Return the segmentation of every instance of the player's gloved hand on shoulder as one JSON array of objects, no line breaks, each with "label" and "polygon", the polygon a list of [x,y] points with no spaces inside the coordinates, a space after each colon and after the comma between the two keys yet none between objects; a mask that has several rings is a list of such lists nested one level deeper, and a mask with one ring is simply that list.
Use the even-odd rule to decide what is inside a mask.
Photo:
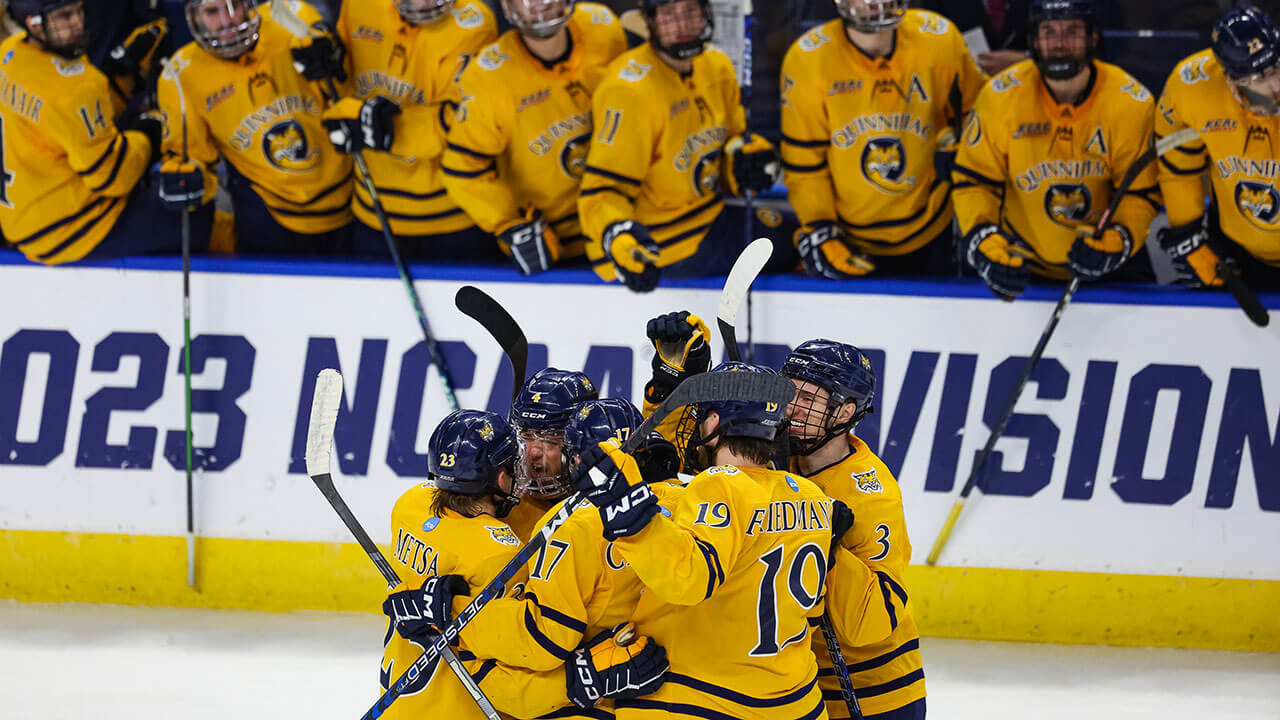
[{"label": "player's gloved hand on shoulder", "polygon": [[622,624],[598,634],[578,648],[565,664],[567,696],[579,709],[591,709],[603,698],[619,699],[633,698],[652,693],[660,688],[670,667],[665,649],[646,636],[638,635],[630,624]]},{"label": "player's gloved hand on shoulder", "polygon": [[614,442],[604,442],[586,450],[580,457],[580,463],[570,477],[575,489],[581,491],[598,510],[604,525],[604,538],[611,541],[639,533],[659,511],[657,499],[641,475],[635,459],[624,452]]},{"label": "player's gloved hand on shoulder", "polygon": [[120,45],[114,46],[104,60],[102,70],[107,76],[126,76],[133,77],[142,75],[157,56],[163,57],[169,53],[163,49],[167,44],[168,36],[167,21],[162,18],[144,24],[134,29]]},{"label": "player's gloved hand on shoulder", "polygon": [[395,117],[401,110],[399,103],[381,96],[374,96],[363,102],[356,98],[344,98],[324,111],[323,122],[333,146],[341,153],[352,154],[365,149],[382,152],[390,151],[395,139]]},{"label": "player's gloved hand on shoulder", "polygon": [[778,154],[769,141],[762,136],[752,133],[748,137],[736,136],[729,140],[725,147],[725,156],[727,160],[724,176],[728,184],[729,193],[734,196],[743,196],[747,191],[758,192],[771,188],[781,176],[781,167]]},{"label": "player's gloved hand on shoulder", "polygon": [[1189,224],[1158,230],[1158,240],[1161,247],[1172,260],[1177,274],[1177,282],[1190,287],[1221,287],[1224,283],[1217,270],[1220,258],[1209,243],[1209,235],[1202,218]]},{"label": "player's gloved hand on shoulder", "polygon": [[602,236],[603,254],[612,261],[619,279],[632,291],[640,293],[650,292],[657,287],[660,277],[660,271],[657,265],[661,251],[644,225],[633,220],[612,222],[605,230]]},{"label": "player's gloved hand on shoulder", "polygon": [[689,376],[705,372],[710,368],[711,354],[708,342],[709,331],[703,319],[684,311],[663,314],[648,321],[646,334],[657,350],[652,361],[653,376],[645,388],[646,401],[657,403],[665,399],[676,386]]},{"label": "player's gloved hand on shoulder", "polygon": [[831,518],[832,539],[828,556],[828,564],[834,562],[833,558],[842,538],[854,525],[855,517],[851,509],[843,502],[839,500],[833,500]]},{"label": "player's gloved hand on shoulder", "polygon": [[530,275],[547,271],[559,260],[561,248],[558,238],[550,228],[542,212],[531,208],[523,218],[499,228],[497,235],[500,243],[508,248],[512,259],[523,275]]},{"label": "player's gloved hand on shoulder", "polygon": [[332,79],[342,83],[348,78],[345,67],[346,47],[339,38],[321,23],[312,26],[312,32],[307,38],[295,38],[291,43],[290,53],[292,57],[294,67],[307,81],[320,82]]},{"label": "player's gloved hand on shoulder", "polygon": [[958,144],[955,131],[949,127],[944,129],[939,133],[933,159],[936,178],[942,181],[949,181],[954,170]]},{"label": "player's gloved hand on shoulder", "polygon": [[131,130],[143,133],[147,138],[150,144],[150,157],[147,165],[154,165],[161,157],[164,128],[163,121],[157,113],[151,112],[122,116],[119,122],[119,128],[123,131]]},{"label": "player's gloved hand on shoulder", "polygon": [[681,467],[680,455],[674,444],[667,440],[657,431],[652,431],[645,445],[635,451],[634,456],[639,468],[642,477],[650,478],[656,481],[675,478]]},{"label": "player's gloved hand on shoulder", "polygon": [[1007,301],[1012,301],[1024,292],[1029,280],[1030,270],[1025,266],[1023,258],[1015,251],[1013,244],[997,225],[985,222],[974,227],[965,238],[968,262],[997,297]]},{"label": "player's gloved hand on shoulder", "polygon": [[1106,227],[1100,236],[1096,234],[1095,228],[1085,225],[1077,227],[1077,236],[1068,254],[1068,266],[1071,273],[1076,276],[1091,280],[1100,278],[1118,269],[1128,260],[1133,250],[1133,237],[1125,225],[1113,224]]},{"label": "player's gloved hand on shoulder", "polygon": [[795,234],[797,249],[806,272],[810,277],[840,280],[864,276],[873,271],[875,266],[866,255],[844,241],[844,233],[834,221],[818,221],[800,228]]},{"label": "player's gloved hand on shoulder", "polygon": [[392,620],[402,637],[423,644],[426,637],[431,634],[439,634],[452,620],[452,604],[455,596],[471,595],[469,586],[461,575],[445,575],[427,578],[420,589],[404,589],[391,593],[383,604],[382,611]]},{"label": "player's gloved hand on shoulder", "polygon": [[159,198],[166,209],[172,211],[196,210],[203,204],[205,195],[205,169],[201,163],[191,160],[184,161],[175,157],[153,166],[154,181],[158,188]]}]

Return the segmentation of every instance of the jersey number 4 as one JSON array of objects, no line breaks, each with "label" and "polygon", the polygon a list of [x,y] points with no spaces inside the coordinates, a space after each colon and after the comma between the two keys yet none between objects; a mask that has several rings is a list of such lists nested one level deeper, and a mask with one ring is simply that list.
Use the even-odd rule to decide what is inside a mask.
[{"label": "jersey number 4", "polygon": [[14,207],[8,196],[9,188],[13,181],[14,177],[13,173],[9,172],[5,164],[4,151],[5,146],[4,129],[4,118],[0,115],[0,205],[10,208]]},{"label": "jersey number 4", "polygon": [[[812,609],[822,597],[827,567],[827,561],[823,548],[813,543],[807,543],[799,548],[791,558],[783,580],[784,592],[778,593],[777,582],[786,561],[784,545],[779,545],[760,556],[757,560],[765,566],[759,589],[757,613],[758,639],[757,646],[748,653],[751,657],[772,656],[788,645],[804,639],[810,633],[807,621],[799,633],[778,643],[779,602],[795,602],[804,612]],[[804,575],[811,558],[816,571],[817,586],[811,594],[805,586]]]}]

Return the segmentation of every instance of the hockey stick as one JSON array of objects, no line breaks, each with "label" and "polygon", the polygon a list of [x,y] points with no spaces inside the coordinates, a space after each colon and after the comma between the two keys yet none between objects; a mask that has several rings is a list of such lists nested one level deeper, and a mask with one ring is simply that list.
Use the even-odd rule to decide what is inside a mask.
[{"label": "hockey stick", "polygon": [[[427,317],[409,270],[399,253],[396,241],[391,231],[389,222],[362,152],[358,150],[353,156],[357,176],[368,194],[381,228],[389,253],[401,279],[423,334],[425,343],[442,385],[451,410],[456,411],[459,407],[455,391],[441,347],[431,330]],[[270,0],[270,11],[272,18],[294,37],[301,39],[310,36],[310,26],[295,13],[288,0]],[[340,97],[333,79],[326,79],[326,90],[331,102],[336,102]]]},{"label": "hockey stick", "polygon": [[[743,54],[740,70],[740,94],[744,112],[745,142],[750,140],[752,123],[753,57],[753,44],[754,14],[751,0],[744,0],[744,21]],[[744,197],[744,250],[752,241],[754,226],[754,192],[747,188]],[[753,327],[753,298],[750,286],[748,285],[746,299],[747,354],[749,362],[754,359]]]},{"label": "hockey stick", "polygon": [[740,308],[745,298],[749,297],[750,287],[769,259],[773,250],[772,242],[766,238],[759,238],[746,247],[735,262],[727,277],[722,292],[717,312],[717,320],[727,354],[731,360],[740,361],[742,356],[736,337],[735,327]]},{"label": "hockey stick", "polygon": [[[1032,354],[1029,358],[1000,418],[972,467],[968,478],[941,529],[925,561],[931,566],[935,565],[951,534],[968,497],[976,485],[979,473],[1012,416],[1016,403],[1029,380],[1064,312],[1080,285],[1080,278],[1073,276],[1052,314]],[[1199,134],[1194,129],[1186,128],[1164,138],[1147,149],[1127,170],[1095,228],[1096,234],[1101,234],[1123,197],[1137,176],[1146,166],[1173,149],[1197,138]]]},{"label": "hockey stick", "polygon": [[482,325],[497,342],[512,364],[513,373],[512,402],[516,397],[524,382],[528,357],[528,343],[525,335],[511,315],[494,299],[474,286],[464,286],[458,290],[455,296],[455,304],[458,309]]},{"label": "hockey stick", "polygon": [[1219,260],[1216,270],[1218,276],[1222,278],[1225,286],[1249,319],[1258,327],[1267,327],[1269,323],[1269,313],[1253,292],[1244,282],[1238,266],[1233,262],[1227,259]]},{"label": "hockey stick", "polygon": [[[574,511],[588,503],[582,492],[575,492],[565,500],[558,511],[517,553],[497,575],[443,630],[442,634],[401,676],[360,720],[374,720],[383,714],[387,709],[421,673],[432,666],[441,651],[446,648],[489,602],[503,593],[506,583],[513,579],[530,559],[543,548],[554,532],[566,522]],[[740,373],[701,373],[683,381],[627,439],[621,448],[626,452],[633,452],[648,439],[650,432],[672,412],[687,405],[705,402],[744,401],[789,403],[794,396],[795,388],[791,381],[780,376],[746,372]]]},{"label": "hockey stick", "polygon": [[828,611],[824,610],[819,621],[819,626],[821,631],[841,687],[841,694],[851,718],[855,720],[861,720],[863,715],[854,690],[843,654]]},{"label": "hockey stick", "polygon": [[[343,391],[342,376],[334,369],[325,369],[318,374],[313,399],[313,405],[308,427],[306,458],[307,472],[317,487],[373,562],[391,589],[400,584],[400,578],[349,508],[334,485],[330,471],[330,456],[338,411]],[[500,715],[459,660],[453,650],[446,645],[440,653],[446,664],[462,682],[471,696],[489,720],[500,720]]]}]

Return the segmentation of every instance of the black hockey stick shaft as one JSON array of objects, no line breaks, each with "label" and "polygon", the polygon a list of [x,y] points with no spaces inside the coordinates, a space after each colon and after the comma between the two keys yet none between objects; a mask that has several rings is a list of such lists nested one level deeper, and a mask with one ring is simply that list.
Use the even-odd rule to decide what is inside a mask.
[{"label": "black hockey stick shaft", "polygon": [[1269,313],[1257,297],[1244,281],[1240,274],[1239,268],[1232,262],[1223,260],[1218,262],[1217,271],[1218,276],[1222,278],[1225,286],[1252,323],[1259,327],[1267,327],[1269,323]]},{"label": "black hockey stick shaft", "polygon": [[455,304],[458,309],[482,325],[499,345],[511,363],[513,370],[512,402],[516,398],[524,382],[528,358],[528,344],[526,336],[516,321],[499,303],[486,293],[476,287],[467,285],[459,289],[455,296]]},{"label": "black hockey stick shaft", "polygon": [[[740,90],[744,112],[745,142],[750,142],[752,125],[753,74],[753,42],[754,18],[753,11],[744,15],[743,51]],[[754,231],[754,192],[747,188],[744,194],[744,249],[753,241]],[[753,329],[753,292],[748,286],[746,298],[746,336],[748,361],[753,361],[754,356]],[[738,349],[734,341],[734,350]],[[731,358],[738,361],[742,358]]]},{"label": "black hockey stick shaft", "polygon": [[[547,542],[555,531],[563,525],[574,511],[589,503],[582,492],[575,492],[566,499],[557,512],[508,563],[443,630],[442,634],[424,652],[378,700],[361,720],[373,720],[381,716],[409,685],[431,666],[439,655],[491,600],[502,595],[506,585]],[[626,452],[633,452],[645,442],[653,429],[675,410],[691,404],[716,401],[750,401],[788,403],[794,397],[795,387],[791,381],[781,376],[742,372],[738,373],[701,373],[683,381],[627,439],[621,448]]]},{"label": "black hockey stick shaft", "polygon": [[829,616],[829,612],[824,611],[818,623],[821,631],[840,684],[842,696],[851,718],[855,720],[861,720],[863,714],[857,699],[839,641]]}]

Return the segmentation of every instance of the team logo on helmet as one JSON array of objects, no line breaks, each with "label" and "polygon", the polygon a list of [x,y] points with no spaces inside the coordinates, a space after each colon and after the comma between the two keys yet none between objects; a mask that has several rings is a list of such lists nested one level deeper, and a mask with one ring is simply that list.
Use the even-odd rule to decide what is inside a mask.
[{"label": "team logo on helmet", "polygon": [[492,425],[486,421],[478,428],[478,432],[483,440],[486,442],[493,442],[495,435]]},{"label": "team logo on helmet", "polygon": [[719,194],[721,150],[717,149],[703,155],[698,161],[694,168],[693,173],[694,188],[700,197],[713,196]]},{"label": "team logo on helmet", "polygon": [[1280,213],[1280,195],[1272,184],[1253,181],[1243,181],[1236,184],[1235,201],[1240,211],[1252,224],[1261,229],[1269,231],[1277,230],[1276,223],[1277,217]]},{"label": "team logo on helmet", "polygon": [[895,137],[871,138],[864,147],[861,157],[861,167],[865,178],[879,189],[892,194],[900,194],[910,191],[916,182],[914,176],[904,177],[906,166],[906,152],[901,140]]},{"label": "team logo on helmet", "polygon": [[560,161],[563,171],[572,178],[580,179],[584,171],[592,133],[589,131],[569,139],[561,152]]},{"label": "team logo on helmet", "polygon": [[877,476],[876,470],[873,468],[867,471],[859,473],[852,473],[851,477],[855,482],[857,489],[862,492],[868,494],[878,494],[883,492],[883,487]]},{"label": "team logo on helmet", "polygon": [[288,172],[300,172],[312,170],[318,162],[319,150],[311,147],[302,126],[295,120],[286,120],[273,126],[264,133],[262,143],[263,154],[273,167]]},{"label": "team logo on helmet", "polygon": [[1061,183],[1052,185],[1048,188],[1045,194],[1044,207],[1046,215],[1055,222],[1065,225],[1074,226],[1087,220],[1091,207],[1091,194],[1087,187],[1078,183]]}]

